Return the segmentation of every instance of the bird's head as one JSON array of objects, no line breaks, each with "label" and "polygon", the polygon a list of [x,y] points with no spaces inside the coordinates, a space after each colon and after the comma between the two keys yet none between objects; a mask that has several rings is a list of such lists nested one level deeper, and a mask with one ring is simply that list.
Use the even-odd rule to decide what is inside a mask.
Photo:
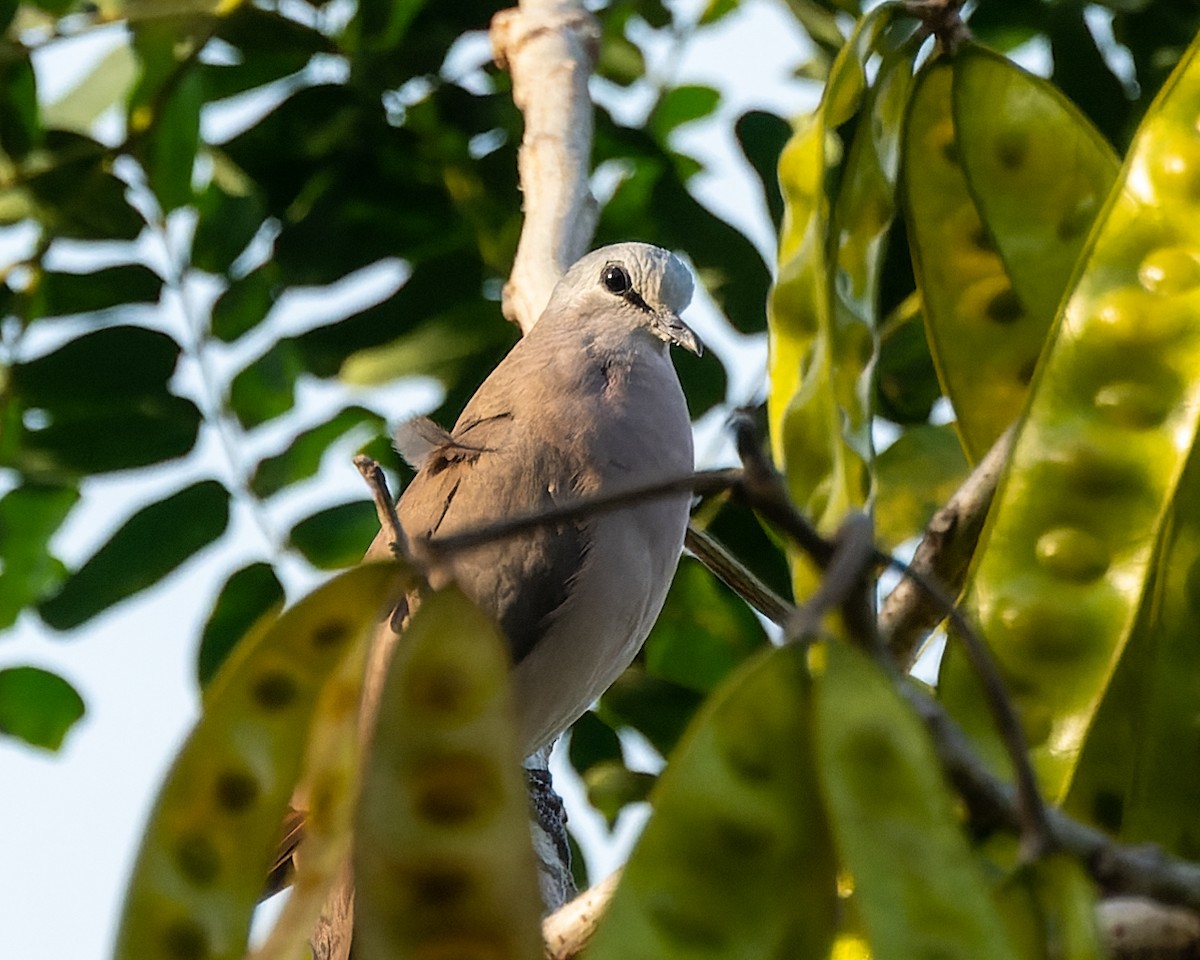
[{"label": "bird's head", "polygon": [[558,283],[551,298],[551,306],[562,305],[578,317],[593,317],[644,328],[666,343],[679,345],[698,355],[702,353],[703,346],[699,338],[680,318],[680,314],[692,300],[693,276],[680,259],[665,249],[641,242],[626,242],[603,247],[586,255],[571,266]]}]

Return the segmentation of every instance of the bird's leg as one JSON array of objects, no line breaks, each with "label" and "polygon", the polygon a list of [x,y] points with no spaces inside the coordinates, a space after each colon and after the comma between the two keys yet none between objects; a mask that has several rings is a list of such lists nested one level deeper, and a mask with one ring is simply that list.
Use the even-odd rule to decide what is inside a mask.
[{"label": "bird's leg", "polygon": [[535,851],[538,861],[538,875],[545,913],[549,914],[574,897],[577,892],[571,870],[571,856],[566,827],[567,814],[562,800],[553,788],[552,779],[548,766],[549,746],[527,759],[525,767],[533,816],[531,824]]}]

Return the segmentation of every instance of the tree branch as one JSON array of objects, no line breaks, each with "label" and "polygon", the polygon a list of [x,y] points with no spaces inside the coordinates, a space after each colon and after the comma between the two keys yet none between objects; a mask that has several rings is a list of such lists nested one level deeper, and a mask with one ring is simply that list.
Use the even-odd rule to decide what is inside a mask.
[{"label": "tree branch", "polygon": [[714,575],[723,582],[752,608],[780,627],[785,626],[793,611],[792,605],[775,593],[709,533],[689,524],[685,537],[685,547]]},{"label": "tree branch", "polygon": [[512,76],[514,102],[524,115],[525,127],[518,157],[519,176],[524,198],[525,219],[511,275],[503,291],[503,313],[526,333],[534,326],[560,276],[590,245],[597,218],[597,206],[588,186],[593,126],[592,108],[587,85],[598,51],[600,32],[597,22],[578,0],[522,0],[520,8],[504,10],[493,16],[490,31],[494,60]]},{"label": "tree branch", "polygon": [[[1010,427],[997,441],[971,474],[945,505],[934,514],[907,570],[943,585],[950,597],[957,596],[963,583],[1001,473],[1011,452],[1015,428]],[[904,576],[884,601],[878,618],[880,632],[895,661],[905,670],[911,669],[920,643],[932,628],[948,615],[945,603],[912,575]]]}]

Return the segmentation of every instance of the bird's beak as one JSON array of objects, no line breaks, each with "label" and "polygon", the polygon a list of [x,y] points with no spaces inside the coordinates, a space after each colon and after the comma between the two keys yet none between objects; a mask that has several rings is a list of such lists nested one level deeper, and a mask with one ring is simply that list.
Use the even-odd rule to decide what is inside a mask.
[{"label": "bird's beak", "polygon": [[697,356],[701,356],[704,349],[703,343],[693,330],[674,312],[664,311],[655,315],[655,331],[664,341],[685,348]]}]

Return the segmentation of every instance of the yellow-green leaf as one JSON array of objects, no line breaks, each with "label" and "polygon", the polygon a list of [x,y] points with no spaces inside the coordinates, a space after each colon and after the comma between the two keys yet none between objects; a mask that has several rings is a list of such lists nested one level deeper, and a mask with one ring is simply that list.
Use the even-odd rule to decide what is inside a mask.
[{"label": "yellow-green leaf", "polygon": [[695,719],[651,795],[654,812],[629,861],[615,895],[588,951],[589,960],[676,960],[706,957],[770,958],[827,956],[833,938],[836,910],[835,865],[816,784],[811,747],[811,717],[803,650],[795,646],[767,651],[745,664],[716,692]]},{"label": "yellow-green leaf", "polygon": [[1143,597],[1140,614],[1084,744],[1065,804],[1076,815],[1131,843],[1156,843],[1187,859],[1200,856],[1200,827],[1195,814],[1200,805],[1200,769],[1179,759],[1200,751],[1200,728],[1195,721],[1200,695],[1200,644],[1196,644],[1196,619],[1200,593],[1200,448],[1195,446],[1179,486],[1162,545],[1154,559],[1155,583]]},{"label": "yellow-green leaf", "polygon": [[[251,915],[274,857],[287,802],[300,777],[307,744],[325,719],[356,713],[365,640],[380,611],[394,600],[404,576],[395,564],[356,567],[310,595],[273,622],[260,624],[224,665],[207,691],[203,713],[172,767],[152,813],[128,890],[115,955],[118,960],[203,957],[208,960],[243,957]],[[318,786],[329,772],[311,771]]]},{"label": "yellow-green leaf", "polygon": [[1073,856],[1058,851],[1017,868],[996,890],[997,907],[1007,925],[1014,942],[1020,946],[1020,956],[1028,960],[1093,960],[1108,955],[1100,939],[1096,918],[1096,890],[1092,880],[1081,863]]},{"label": "yellow-green leaf", "polygon": [[[875,287],[881,239],[891,221],[896,151],[890,140],[899,126],[911,63],[908,53],[886,58],[871,98],[870,116],[862,123],[845,165],[842,193],[831,199],[826,182],[830,171],[842,162],[842,148],[835,131],[859,110],[868,86],[864,65],[898,8],[885,3],[863,18],[833,65],[822,103],[799,126],[780,157],[779,175],[786,206],[779,248],[779,273],[769,301],[769,375],[768,415],[774,459],[786,476],[792,498],[823,532],[833,532],[849,511],[865,505],[870,493],[870,380],[874,349]],[[806,597],[817,582],[818,572],[799,554],[793,557],[794,595]]]}]

